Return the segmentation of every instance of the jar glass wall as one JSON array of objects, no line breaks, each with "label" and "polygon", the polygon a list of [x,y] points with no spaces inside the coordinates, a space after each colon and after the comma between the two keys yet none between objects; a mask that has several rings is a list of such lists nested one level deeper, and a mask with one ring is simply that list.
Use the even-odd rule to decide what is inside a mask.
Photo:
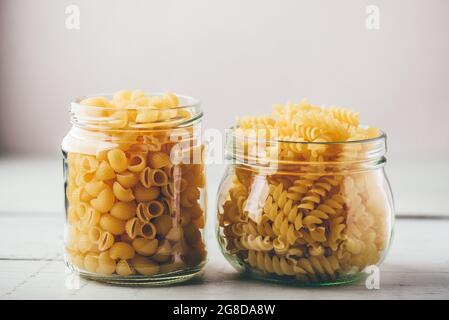
[{"label": "jar glass wall", "polygon": [[[65,239],[65,257],[67,265],[82,276],[103,281],[121,284],[163,284],[187,280],[200,273],[206,261],[206,248],[204,243],[205,207],[205,175],[202,160],[201,122],[202,112],[197,101],[192,98],[170,94],[156,94],[148,96],[142,93],[130,98],[130,93],[122,92],[123,100],[108,94],[100,98],[81,98],[72,104],[72,128],[63,141],[62,146],[64,158],[66,216]],[[143,99],[153,99],[150,105],[138,102]]]},{"label": "jar glass wall", "polygon": [[[252,141],[246,137],[239,137],[232,129],[227,138],[227,156],[233,162],[228,167],[219,189],[218,196],[217,235],[220,246],[225,256],[237,270],[265,280],[304,285],[325,285],[350,282],[361,276],[364,267],[380,264],[385,256],[391,240],[394,214],[391,190],[384,171],[385,135],[369,140],[340,143],[319,143],[280,141]],[[284,150],[295,150],[297,154],[313,150],[318,157],[287,159],[280,157],[270,157],[269,154],[282,155]]]}]

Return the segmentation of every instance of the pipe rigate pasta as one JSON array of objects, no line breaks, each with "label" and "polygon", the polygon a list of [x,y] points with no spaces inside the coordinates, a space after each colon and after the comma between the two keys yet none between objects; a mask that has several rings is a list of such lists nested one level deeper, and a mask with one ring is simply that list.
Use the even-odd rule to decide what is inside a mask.
[{"label": "pipe rigate pasta", "polygon": [[82,269],[86,268],[84,266],[84,258],[85,258],[83,254],[79,253],[75,253],[71,255],[70,260],[72,264],[78,268]]},{"label": "pipe rigate pasta", "polygon": [[135,273],[135,271],[134,269],[127,260],[119,260],[116,266],[116,270],[117,274],[124,276],[129,276]]},{"label": "pipe rigate pasta", "polygon": [[121,202],[116,202],[111,209],[110,212],[112,216],[121,220],[128,220],[132,218],[136,215],[136,212],[137,208],[135,202],[129,201],[131,202],[123,202],[119,201]]},{"label": "pipe rigate pasta", "polygon": [[154,224],[150,222],[146,222],[139,225],[139,228],[138,235],[146,239],[151,239],[155,238],[158,230],[156,228]]},{"label": "pipe rigate pasta", "polygon": [[99,166],[95,174],[97,179],[104,181],[112,179],[114,179],[116,175],[113,169],[106,161],[102,161]]},{"label": "pipe rigate pasta", "polygon": [[135,254],[135,251],[133,247],[129,244],[125,242],[115,242],[111,248],[109,250],[109,255],[112,259],[116,260],[119,259],[128,260],[133,258]]},{"label": "pipe rigate pasta", "polygon": [[[326,109],[303,101],[298,104],[276,105],[272,116],[244,117],[237,120],[237,125],[229,134],[230,143],[227,150],[235,161],[230,167],[220,187],[218,205],[218,238],[226,257],[244,270],[265,279],[290,282],[295,280],[304,284],[350,282],[367,266],[379,263],[384,256],[390,240],[393,210],[390,191],[382,168],[385,150],[385,138],[378,129],[359,125],[359,113],[337,107]],[[186,186],[187,194],[193,193],[191,186]]]},{"label": "pipe rigate pasta", "polygon": [[111,209],[114,204],[115,200],[115,197],[113,192],[109,186],[106,186],[98,195],[98,196],[90,201],[90,205],[95,209],[102,213],[106,213],[107,212]]},{"label": "pipe rigate pasta", "polygon": [[141,226],[141,223],[138,218],[133,218],[129,220],[128,220],[125,225],[125,229],[127,234],[130,239],[135,239],[139,234]]},{"label": "pipe rigate pasta", "polygon": [[[198,274],[205,262],[206,252],[202,231],[205,225],[205,169],[202,163],[203,155],[197,156],[197,151],[202,152],[199,125],[201,112],[194,99],[186,97],[178,98],[175,94],[148,95],[140,90],[131,91],[123,90],[110,97],[88,97],[72,104],[72,120],[74,126],[63,142],[66,187],[67,229],[65,242],[67,264],[83,275],[110,282],[147,282],[180,281]],[[177,151],[177,143],[185,148],[172,156],[172,150]],[[199,158],[200,164],[193,160]],[[181,160],[175,162],[176,156]]]},{"label": "pipe rigate pasta", "polygon": [[79,160],[81,161],[80,165],[80,170],[81,170],[87,173],[92,173],[96,171],[98,167],[99,163],[98,160],[93,157],[85,157]]},{"label": "pipe rigate pasta", "polygon": [[97,197],[100,192],[104,190],[107,186],[103,181],[99,180],[100,181],[92,181],[88,183],[84,186],[84,190],[92,197],[94,198]]},{"label": "pipe rigate pasta", "polygon": [[145,208],[146,215],[151,219],[156,218],[160,216],[164,213],[164,208],[163,204],[159,201],[155,200],[148,202]]},{"label": "pipe rigate pasta", "polygon": [[139,154],[134,154],[130,156],[128,170],[132,172],[137,173],[141,172],[145,167],[146,166],[146,162],[145,157]]},{"label": "pipe rigate pasta", "polygon": [[171,165],[170,157],[167,153],[163,152],[154,152],[148,154],[148,163],[152,169],[158,169],[169,166]]},{"label": "pipe rigate pasta", "polygon": [[156,253],[156,252],[158,248],[158,240],[156,239],[150,239],[138,238],[134,240],[133,239],[132,245],[137,253],[143,256],[150,256]]},{"label": "pipe rigate pasta", "polygon": [[96,273],[104,275],[111,275],[115,272],[116,268],[116,261],[110,257],[110,253],[108,251],[104,251],[99,254],[98,258],[98,262],[99,264],[97,268]]},{"label": "pipe rigate pasta", "polygon": [[182,230],[179,226],[177,227],[172,227],[165,235],[165,239],[166,239],[172,242],[177,242],[183,237]]},{"label": "pipe rigate pasta", "polygon": [[90,240],[87,234],[84,233],[79,236],[77,243],[78,250],[83,254],[87,253],[90,249],[94,248],[93,244]]},{"label": "pipe rigate pasta", "polygon": [[95,175],[94,173],[82,172],[78,173],[75,178],[76,184],[80,186],[84,186],[90,182],[94,180]]},{"label": "pipe rigate pasta", "polygon": [[136,173],[126,171],[119,174],[117,174],[116,178],[118,183],[123,187],[126,188],[130,188],[135,187],[138,182],[139,182],[139,178]]},{"label": "pipe rigate pasta", "polygon": [[139,175],[141,184],[145,188],[149,188],[152,186],[150,176],[152,169],[148,167],[146,167],[141,171]]},{"label": "pipe rigate pasta", "polygon": [[76,205],[74,207],[75,212],[78,218],[78,219],[82,219],[87,215],[89,208],[87,204],[83,202],[79,202],[81,203],[76,203]]},{"label": "pipe rigate pasta", "polygon": [[120,173],[125,171],[128,167],[128,160],[124,151],[120,149],[113,149],[108,152],[107,157],[110,165],[115,172]]},{"label": "pipe rigate pasta", "polygon": [[86,270],[90,272],[96,272],[97,269],[99,265],[98,256],[98,254],[90,253],[88,253],[84,258],[84,260],[83,265]]},{"label": "pipe rigate pasta", "polygon": [[174,197],[175,192],[173,183],[168,183],[165,185],[161,186],[161,191],[166,198],[170,198],[170,199]]},{"label": "pipe rigate pasta", "polygon": [[114,237],[110,232],[104,231],[103,231],[100,236],[98,243],[98,248],[100,251],[104,251],[109,249],[113,244],[115,240],[114,241]]},{"label": "pipe rigate pasta", "polygon": [[91,242],[95,244],[98,244],[100,241],[102,234],[102,230],[99,228],[95,226],[93,227],[91,227],[88,232],[88,237]]},{"label": "pipe rigate pasta", "polygon": [[122,220],[115,217],[110,214],[103,214],[100,220],[99,224],[102,229],[114,235],[119,235],[125,232],[125,222]]},{"label": "pipe rigate pasta", "polygon": [[147,258],[142,256],[137,255],[130,261],[131,265],[135,268],[137,272],[143,275],[150,276],[156,275],[159,271],[160,268],[158,263],[151,260]]},{"label": "pipe rigate pasta", "polygon": [[166,214],[158,216],[154,220],[154,225],[157,231],[158,232],[156,233],[165,237],[172,227],[172,218],[168,215],[164,215]]},{"label": "pipe rigate pasta", "polygon": [[162,240],[164,241],[160,242],[155,254],[153,255],[152,259],[159,262],[164,262],[170,259],[170,255],[172,254],[172,247],[169,241],[167,240]]},{"label": "pipe rigate pasta", "polygon": [[168,177],[164,170],[158,169],[152,169],[148,177],[149,179],[150,185],[158,186],[159,187],[164,186],[168,184]]},{"label": "pipe rigate pasta", "polygon": [[113,192],[115,196],[119,201],[128,202],[129,202],[135,199],[133,192],[131,189],[125,189],[120,183],[116,182],[114,182],[113,185]]},{"label": "pipe rigate pasta", "polygon": [[141,202],[146,202],[151,201],[157,199],[160,195],[160,188],[158,187],[152,187],[146,188],[141,185],[137,185],[134,189],[134,194],[136,201]]}]

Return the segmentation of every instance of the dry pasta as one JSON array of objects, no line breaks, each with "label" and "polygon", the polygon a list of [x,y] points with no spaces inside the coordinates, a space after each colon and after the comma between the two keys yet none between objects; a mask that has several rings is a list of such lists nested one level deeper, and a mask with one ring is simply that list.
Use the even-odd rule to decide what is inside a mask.
[{"label": "dry pasta", "polygon": [[113,217],[123,220],[128,220],[132,218],[136,215],[136,206],[135,202],[116,202],[112,208],[111,208],[110,212]]},{"label": "dry pasta", "polygon": [[[389,241],[389,222],[392,212],[387,191],[383,189],[382,181],[383,173],[364,166],[375,149],[376,138],[382,136],[378,129],[360,126],[359,113],[340,107],[322,108],[303,101],[298,104],[276,105],[272,116],[244,117],[237,120],[237,125],[232,133],[233,145],[232,154],[237,160],[223,184],[219,196],[218,218],[220,243],[230,259],[235,260],[247,269],[265,277],[279,279],[296,279],[308,283],[337,281],[347,278],[380,261]],[[189,206],[189,196],[195,193],[194,187],[187,185],[185,198],[180,200],[185,206]],[[184,229],[185,236],[192,241],[190,232]]]},{"label": "dry pasta", "polygon": [[[150,96],[139,90],[133,91],[124,90],[116,93],[111,99],[104,97],[93,97],[82,100],[75,111],[80,118],[85,117],[91,126],[95,126],[94,134],[86,129],[84,141],[76,141],[72,152],[70,144],[65,159],[67,183],[66,187],[68,232],[66,238],[67,261],[78,271],[110,277],[162,276],[166,273],[200,269],[205,262],[206,252],[202,232],[205,220],[204,206],[202,194],[205,186],[204,165],[184,161],[186,156],[193,158],[189,150],[180,163],[172,163],[171,152],[174,145],[169,136],[177,134],[177,123],[190,120],[192,116],[190,111],[183,109],[177,96],[170,93],[159,96]],[[189,143],[201,143],[193,133],[191,126],[178,131],[186,132]],[[77,134],[84,133],[78,128]]]},{"label": "dry pasta", "polygon": [[116,182],[114,182],[113,187],[113,192],[115,196],[119,201],[128,202],[132,201],[135,198],[131,189],[125,189],[120,183]]}]

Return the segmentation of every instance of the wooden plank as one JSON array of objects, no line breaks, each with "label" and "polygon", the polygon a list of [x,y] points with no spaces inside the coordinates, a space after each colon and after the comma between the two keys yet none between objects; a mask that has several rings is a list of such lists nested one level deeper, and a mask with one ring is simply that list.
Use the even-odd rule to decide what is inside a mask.
[{"label": "wooden plank", "polygon": [[449,216],[449,204],[446,200],[448,191],[447,182],[449,179],[449,166],[448,162],[411,162],[388,162],[386,166],[386,171],[391,184],[395,200],[396,209],[399,214],[420,215],[424,215]]},{"label": "wooden plank", "polygon": [[[191,283],[171,287],[151,288],[116,287],[95,282],[82,280],[78,289],[73,289],[76,285],[76,278],[66,272],[59,255],[61,228],[60,219],[54,218],[24,217],[0,218],[0,232],[6,242],[1,244],[0,273],[0,299],[48,298],[57,299],[225,299],[327,299],[449,299],[449,220],[397,220],[396,234],[390,254],[381,268],[381,290],[367,290],[363,282],[343,286],[323,288],[298,288],[260,282],[242,278],[234,271],[219,252],[215,241],[209,241],[209,262],[202,278]],[[31,239],[14,246],[14,221],[19,225],[23,225],[24,219],[29,221],[29,232],[23,232],[25,238],[28,234]],[[41,228],[45,223],[47,229],[43,233]],[[32,241],[40,243],[32,245]],[[32,250],[26,247],[32,246]]]},{"label": "wooden plank", "polygon": [[27,261],[0,261],[0,283],[0,299],[245,299],[254,299],[258,300],[271,299],[448,299],[449,272],[419,271],[398,272],[384,268],[381,274],[381,288],[377,290],[367,290],[363,282],[345,286],[314,288],[304,288],[284,286],[247,279],[239,277],[235,272],[227,267],[223,268],[216,264],[209,264],[203,279],[177,286],[148,288],[142,287],[120,287],[84,280],[77,281],[75,277],[64,272],[63,262],[57,261],[43,262]]},{"label": "wooden plank", "polygon": [[34,213],[39,212],[63,212],[64,205],[63,196],[63,179],[62,156],[61,159],[56,159],[14,158],[0,158],[0,214],[11,212],[19,213],[26,212]]},{"label": "wooden plank", "polygon": [[0,259],[33,260],[44,260],[61,259],[63,244],[63,216],[58,217],[54,215],[34,214],[28,213],[17,215],[0,215],[0,234],[2,234],[2,241],[0,241]]}]

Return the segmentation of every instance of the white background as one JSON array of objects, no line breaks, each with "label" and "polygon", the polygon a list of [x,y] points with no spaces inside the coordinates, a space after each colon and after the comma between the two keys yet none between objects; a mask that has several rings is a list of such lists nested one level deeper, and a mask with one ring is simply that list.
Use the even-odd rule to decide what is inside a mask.
[{"label": "white background", "polygon": [[[394,162],[409,161],[449,161],[449,58],[449,2],[445,0],[417,0],[371,1],[357,0],[327,1],[267,0],[188,1],[162,0],[95,1],[79,0],[1,0],[0,5],[0,146],[6,154],[59,155],[60,142],[69,127],[69,103],[76,96],[99,92],[110,92],[125,88],[139,88],[149,91],[174,91],[194,96],[202,100],[206,116],[203,126],[224,129],[232,124],[236,116],[243,114],[268,113],[275,102],[299,101],[303,96],[318,104],[346,106],[362,112],[362,122],[385,129],[389,137],[389,159]],[[80,9],[80,30],[67,30],[65,26],[65,7],[75,3]],[[366,7],[372,3],[380,8],[380,30],[368,30],[365,25]]]}]

